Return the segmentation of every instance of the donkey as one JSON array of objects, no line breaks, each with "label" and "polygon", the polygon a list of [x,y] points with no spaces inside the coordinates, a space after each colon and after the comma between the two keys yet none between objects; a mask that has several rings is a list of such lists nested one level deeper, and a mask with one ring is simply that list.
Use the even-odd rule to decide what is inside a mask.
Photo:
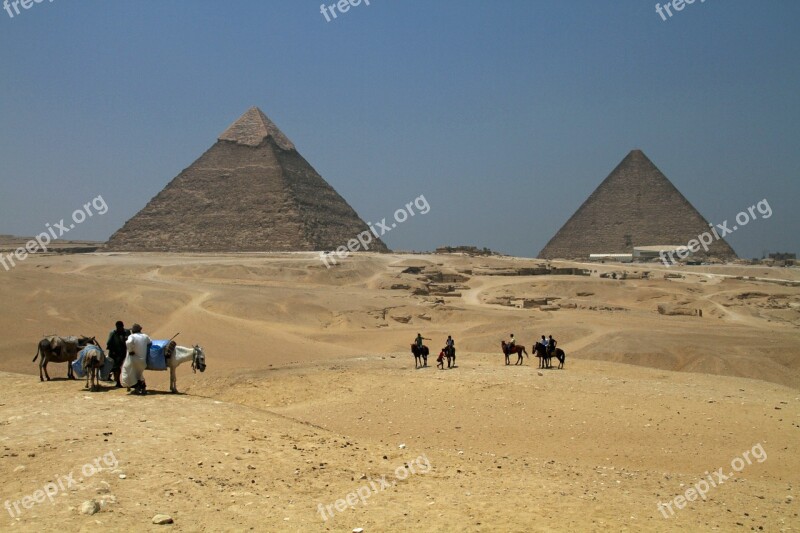
[{"label": "donkey", "polygon": [[202,374],[206,369],[205,356],[203,349],[197,344],[190,348],[176,345],[174,353],[167,361],[170,371],[170,391],[174,394],[178,393],[176,382],[176,371],[177,367],[186,362],[191,361],[192,372],[195,373],[199,370]]},{"label": "donkey", "polygon": [[85,388],[89,389],[93,392],[100,389],[99,372],[105,364],[106,357],[105,353],[93,337],[89,344],[79,353],[83,356],[82,364],[83,370],[86,374],[86,383]]},{"label": "donkey", "polygon": [[[166,365],[170,372],[170,391],[176,395],[178,391],[176,383],[176,369],[184,363],[191,362],[192,372],[199,371],[204,372],[206,368],[205,355],[203,348],[198,345],[191,347],[175,346],[174,351],[169,358],[166,359]],[[131,344],[128,349],[133,348],[134,352],[133,356],[129,353],[123,365],[123,381],[129,391],[133,386],[133,380],[141,379],[143,383],[143,370],[160,371],[167,370],[164,368],[136,368],[135,365],[146,364],[147,357],[147,353],[140,353],[140,347],[135,344]],[[143,386],[141,389],[137,390],[136,394],[146,394],[146,390]]]},{"label": "donkey", "polygon": [[67,362],[67,375],[68,379],[75,379],[71,363],[76,359],[80,350],[88,345],[91,338],[83,336],[79,337],[61,337],[54,335],[44,337],[39,341],[36,354],[31,362],[35,362],[41,353],[39,365],[40,377],[40,381],[50,381],[50,377],[47,371],[47,366],[49,362],[59,363],[63,362]]}]

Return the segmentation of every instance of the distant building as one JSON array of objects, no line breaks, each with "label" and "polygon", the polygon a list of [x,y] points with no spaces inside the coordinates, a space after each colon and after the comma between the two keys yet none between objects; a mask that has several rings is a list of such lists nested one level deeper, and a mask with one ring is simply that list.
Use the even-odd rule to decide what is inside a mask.
[{"label": "distant building", "polygon": [[589,254],[590,261],[597,261],[603,263],[607,261],[609,262],[630,263],[633,261],[633,254],[616,254],[610,253],[604,254]]},{"label": "distant building", "polygon": [[683,255],[688,256],[692,255],[690,250],[684,245],[655,245],[653,246],[636,246],[633,250],[633,256],[634,260],[644,262],[656,259],[669,262],[673,262],[679,260],[678,252],[683,251]]},{"label": "distant building", "polygon": [[767,256],[771,259],[778,261],[796,260],[796,253],[771,253]]},{"label": "distant building", "polygon": [[463,254],[473,256],[481,256],[500,255],[486,247],[480,249],[475,246],[467,246],[463,245],[461,246],[444,246],[436,248],[434,253],[439,254]]}]

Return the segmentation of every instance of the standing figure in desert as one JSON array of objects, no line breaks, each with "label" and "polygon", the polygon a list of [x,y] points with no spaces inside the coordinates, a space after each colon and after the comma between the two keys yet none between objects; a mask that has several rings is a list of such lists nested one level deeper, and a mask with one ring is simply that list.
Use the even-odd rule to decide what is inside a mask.
[{"label": "standing figure in desert", "polygon": [[146,395],[146,386],[143,373],[146,368],[146,360],[151,342],[151,338],[142,332],[142,327],[138,324],[134,324],[131,328],[131,334],[126,341],[126,346],[128,353],[122,368],[121,377],[122,384],[129,389],[134,388],[134,394],[142,395]]},{"label": "standing figure in desert", "polygon": [[117,321],[115,325],[115,329],[110,332],[106,345],[109,357],[114,361],[112,371],[117,388],[122,387],[121,380],[121,374],[122,366],[125,360],[127,351],[126,345],[126,341],[132,332],[124,327],[123,321]]}]

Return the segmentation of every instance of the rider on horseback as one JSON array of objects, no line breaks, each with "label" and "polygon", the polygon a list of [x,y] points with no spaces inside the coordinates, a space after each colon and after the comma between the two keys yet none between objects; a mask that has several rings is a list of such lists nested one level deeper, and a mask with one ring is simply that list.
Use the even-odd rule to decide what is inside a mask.
[{"label": "rider on horseback", "polygon": [[413,344],[411,345],[412,353],[415,358],[416,368],[419,368],[421,366],[427,367],[427,357],[429,353],[428,347],[423,344],[423,340],[431,340],[424,337],[419,333],[418,333]]},{"label": "rider on horseback", "polygon": [[455,351],[454,345],[454,341],[450,335],[448,335],[446,342],[445,349],[449,352],[451,357],[454,355]]},{"label": "rider on horseback", "polygon": [[451,368],[451,362],[454,367],[455,363],[455,350],[454,341],[449,334],[445,346],[444,351],[448,360],[448,368]]},{"label": "rider on horseback", "polygon": [[547,340],[547,344],[546,344],[548,355],[552,355],[555,351],[557,343],[558,342],[554,339],[553,339],[552,335],[549,335]]},{"label": "rider on horseback", "polygon": [[506,355],[508,355],[514,351],[516,344],[515,338],[513,333],[510,334],[510,339],[506,346]]},{"label": "rider on horseback", "polygon": [[430,340],[432,339],[424,338],[419,332],[416,338],[415,342],[418,348],[422,350],[423,344],[423,340]]}]

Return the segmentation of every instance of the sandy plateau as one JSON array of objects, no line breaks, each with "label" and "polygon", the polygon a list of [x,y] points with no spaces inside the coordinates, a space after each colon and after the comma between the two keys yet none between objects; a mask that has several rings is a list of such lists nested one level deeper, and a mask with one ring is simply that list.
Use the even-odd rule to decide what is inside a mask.
[{"label": "sandy plateau", "polygon": [[[13,531],[242,531],[589,531],[800,531],[800,269],[746,266],[552,265],[593,269],[592,275],[517,275],[520,268],[536,268],[538,261],[453,255],[359,254],[328,270],[315,254],[110,254],[34,255],[10,271],[0,271],[0,506],[0,530]],[[51,382],[40,383],[33,357],[39,337],[51,333],[96,335],[104,341],[116,319],[141,323],[153,339],[179,335],[180,345],[201,344],[207,356],[208,371],[194,375],[188,365],[178,369],[179,395],[168,394],[167,373],[147,372],[150,396],[129,396],[124,389],[85,392],[82,381],[66,381],[66,364],[50,364]],[[505,366],[498,344],[512,332],[530,350],[535,338],[552,333],[567,354],[565,370],[539,370],[532,355],[520,366]],[[418,331],[431,340],[430,367],[416,370],[408,347]],[[434,358],[449,333],[457,341],[457,369],[436,370]],[[680,501],[688,489],[718,472],[735,474],[694,501]],[[49,503],[25,498],[72,475]],[[758,445],[765,454],[762,460],[739,461]],[[97,514],[83,514],[80,508],[91,499],[100,505]],[[336,503],[359,491],[370,495],[349,505]],[[152,525],[156,514],[170,515],[173,525]],[[630,273],[625,280],[599,276],[610,271]],[[115,463],[84,466],[112,453]],[[658,503],[672,502],[673,513],[659,511]]]}]

